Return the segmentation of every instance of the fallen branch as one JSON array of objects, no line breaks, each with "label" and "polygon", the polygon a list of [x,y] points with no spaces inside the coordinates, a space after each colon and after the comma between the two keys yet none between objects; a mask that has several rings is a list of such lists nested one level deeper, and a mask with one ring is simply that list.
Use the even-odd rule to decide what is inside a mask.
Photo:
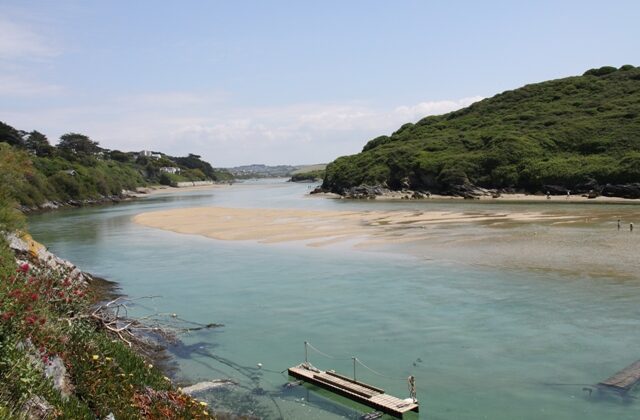
[{"label": "fallen branch", "polygon": [[[184,333],[220,327],[224,324],[213,323],[203,324],[181,319],[175,314],[166,314],[156,313],[137,318],[130,318],[128,308],[133,302],[145,299],[152,299],[159,296],[148,296],[131,299],[120,296],[108,302],[99,305],[90,315],[100,326],[124,342],[130,347],[136,346],[142,350],[149,347],[157,347],[157,342],[162,341],[172,343],[179,341],[178,336]],[[184,324],[189,324],[195,326],[188,326]]]}]

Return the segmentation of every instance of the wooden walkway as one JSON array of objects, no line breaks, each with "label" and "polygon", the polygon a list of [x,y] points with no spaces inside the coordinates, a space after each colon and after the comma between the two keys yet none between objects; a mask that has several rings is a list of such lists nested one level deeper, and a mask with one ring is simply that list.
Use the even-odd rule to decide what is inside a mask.
[{"label": "wooden walkway", "polygon": [[368,406],[397,418],[402,418],[404,413],[411,411],[419,412],[419,405],[409,400],[405,400],[389,395],[385,394],[384,390],[349,378],[331,371],[318,371],[303,364],[288,369],[289,375],[306,382],[310,383]]},{"label": "wooden walkway", "polygon": [[629,392],[640,380],[640,359],[604,381],[598,383],[598,385],[616,390],[622,392]]}]

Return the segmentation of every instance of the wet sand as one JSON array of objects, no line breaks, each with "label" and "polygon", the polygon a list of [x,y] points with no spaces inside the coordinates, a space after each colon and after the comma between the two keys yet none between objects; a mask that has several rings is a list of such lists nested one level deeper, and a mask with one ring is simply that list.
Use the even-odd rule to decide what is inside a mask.
[{"label": "wet sand", "polygon": [[[359,249],[402,253],[428,261],[435,260],[505,269],[544,271],[602,277],[631,278],[639,279],[637,251],[640,241],[640,232],[630,233],[626,222],[619,231],[616,225],[619,210],[590,208],[580,212],[549,208],[539,211],[524,209],[517,211],[511,206],[505,206],[505,211],[437,211],[405,210],[373,211],[328,211],[285,209],[257,209],[213,207],[178,209],[144,213],[134,216],[133,221],[142,225],[187,234],[199,235],[219,240],[254,241],[265,243],[297,242],[313,247],[333,246],[342,243]],[[626,212],[625,219],[640,220],[640,211],[633,206],[623,206]]]},{"label": "wet sand", "polygon": [[178,209],[145,213],[135,216],[133,220],[142,225],[188,234],[196,234],[220,240],[251,240],[269,243],[296,241],[308,241],[310,245],[318,245],[317,240],[333,242],[338,239],[351,239],[355,237],[389,239],[400,230],[422,228],[436,224],[525,222],[534,221],[567,221],[576,218],[571,216],[533,212],[504,212],[470,213],[434,211],[323,211],[282,209],[251,209],[207,207],[199,208]]}]

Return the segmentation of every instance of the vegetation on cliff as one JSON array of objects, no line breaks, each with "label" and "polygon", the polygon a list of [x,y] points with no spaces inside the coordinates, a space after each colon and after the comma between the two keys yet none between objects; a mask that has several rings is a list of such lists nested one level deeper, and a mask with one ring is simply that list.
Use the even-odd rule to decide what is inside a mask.
[{"label": "vegetation on cliff", "polygon": [[160,153],[144,152],[137,153],[103,149],[97,142],[82,134],[70,133],[63,135],[57,145],[51,145],[45,135],[36,131],[28,132],[18,130],[0,121],[0,169],[4,170],[4,166],[10,164],[21,168],[15,175],[21,179],[20,186],[11,189],[11,195],[23,206],[34,208],[48,202],[57,202],[61,203],[73,201],[98,200],[105,197],[120,197],[124,190],[132,190],[145,185],[163,183],[168,185],[183,181],[223,181],[232,178],[228,172],[215,169],[197,155],[191,154],[185,157],[172,157]]},{"label": "vegetation on cliff", "polygon": [[311,170],[313,171],[301,172],[292,174],[290,180],[292,182],[313,182],[318,181],[323,179],[325,175],[325,170]]},{"label": "vegetation on cliff", "polygon": [[382,185],[394,190],[405,188],[445,193],[462,185],[475,185],[487,188],[524,190],[531,192],[544,191],[550,185],[568,189],[588,189],[598,185],[635,183],[640,182],[640,69],[626,64],[618,69],[610,67],[589,70],[583,75],[528,85],[475,103],[466,108],[440,116],[429,116],[415,123],[405,124],[390,136],[380,136],[368,142],[359,154],[339,158],[327,166],[323,188],[339,194],[359,185]]},{"label": "vegetation on cliff", "polygon": [[34,171],[28,155],[5,144],[0,144],[0,271],[0,418],[53,418],[87,419],[104,418],[111,413],[117,418],[210,418],[206,405],[183,394],[156,368],[131,348],[104,329],[91,315],[91,308],[99,298],[81,273],[66,265],[53,261],[50,255],[39,259],[32,248],[28,247],[19,255],[9,248],[6,237],[24,226],[24,217],[17,209],[13,198],[28,182],[29,177]]}]

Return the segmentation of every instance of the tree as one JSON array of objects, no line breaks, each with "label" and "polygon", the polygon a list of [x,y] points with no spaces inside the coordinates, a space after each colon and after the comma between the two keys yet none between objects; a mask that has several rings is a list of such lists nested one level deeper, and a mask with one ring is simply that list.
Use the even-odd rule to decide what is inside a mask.
[{"label": "tree", "polygon": [[20,147],[24,147],[24,142],[23,138],[24,132],[17,130],[11,126],[0,121],[0,142],[5,142],[11,145]]},{"label": "tree", "polygon": [[33,131],[29,133],[25,141],[26,148],[36,154],[37,156],[42,157],[53,156],[55,149],[50,144],[46,136],[38,131]]},{"label": "tree", "polygon": [[128,153],[123,152],[119,150],[113,150],[109,153],[109,157],[113,160],[125,163],[131,161],[132,159],[131,155]]},{"label": "tree", "polygon": [[171,160],[181,166],[185,167],[189,169],[198,169],[202,171],[208,178],[216,180],[215,172],[212,166],[208,162],[201,160],[201,155],[190,154],[186,157],[171,157]]},{"label": "tree", "polygon": [[98,142],[91,140],[88,136],[77,133],[68,133],[60,136],[60,141],[57,145],[58,149],[69,156],[80,156],[82,157],[94,155],[102,150],[99,146]]}]

